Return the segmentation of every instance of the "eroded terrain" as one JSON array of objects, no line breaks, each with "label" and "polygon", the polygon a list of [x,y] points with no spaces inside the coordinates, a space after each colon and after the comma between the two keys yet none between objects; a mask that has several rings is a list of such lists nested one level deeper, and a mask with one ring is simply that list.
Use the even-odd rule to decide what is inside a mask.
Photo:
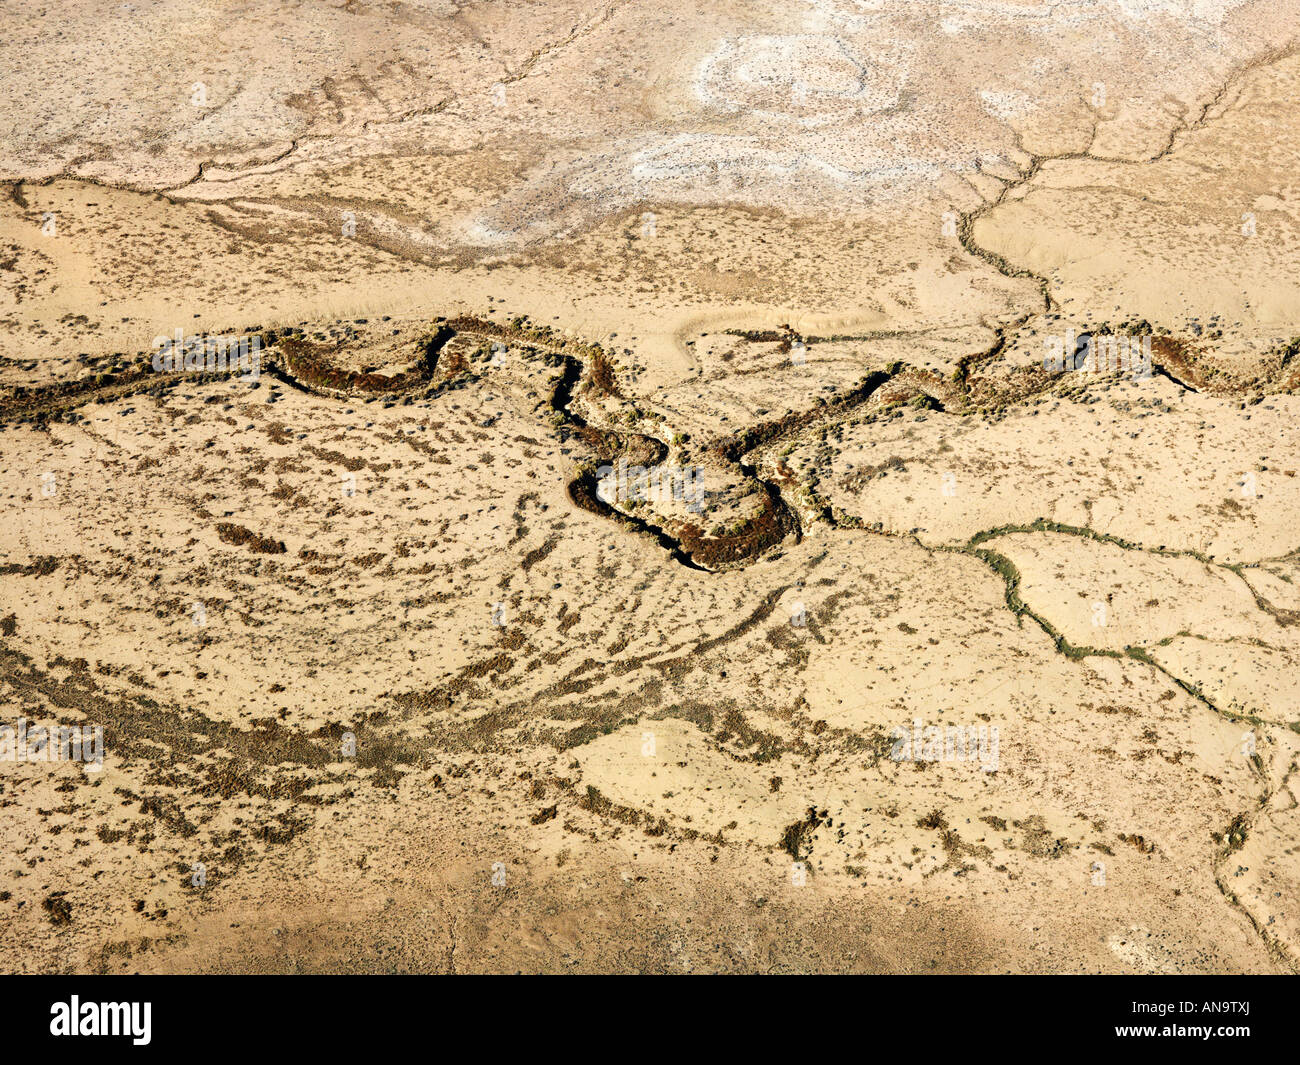
[{"label": "eroded terrain", "polygon": [[[5,12],[8,97],[0,107],[0,505],[0,725],[102,727],[102,765],[1,759],[0,965],[16,971],[810,971],[1293,972],[1300,964],[1300,428],[1300,303],[1293,3],[737,3],[710,10],[638,3],[285,5],[268,0],[217,15],[161,4],[69,5],[70,41],[53,41],[42,15]],[[243,338],[252,363],[160,363],[159,348],[179,336]],[[1043,357],[1079,339],[1150,361],[1052,370]]]}]

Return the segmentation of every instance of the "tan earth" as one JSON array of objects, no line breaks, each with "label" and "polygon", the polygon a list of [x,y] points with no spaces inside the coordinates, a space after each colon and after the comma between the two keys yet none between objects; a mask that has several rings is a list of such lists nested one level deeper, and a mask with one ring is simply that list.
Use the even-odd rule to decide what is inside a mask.
[{"label": "tan earth", "polygon": [[[0,10],[0,835],[0,969],[12,972],[1297,972],[1300,963],[1300,0],[796,0],[644,5],[627,0],[65,3]],[[64,727],[87,742],[52,760],[33,730]]]}]

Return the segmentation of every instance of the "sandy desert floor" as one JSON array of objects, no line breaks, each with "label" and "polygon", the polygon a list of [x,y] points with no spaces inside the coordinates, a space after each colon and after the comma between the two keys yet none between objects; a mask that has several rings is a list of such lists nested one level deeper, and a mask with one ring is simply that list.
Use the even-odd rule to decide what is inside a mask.
[{"label": "sandy desert floor", "polygon": [[[668,0],[207,0],[68,1],[0,10],[0,971],[25,972],[1297,972],[1300,956],[1300,0]],[[102,758],[59,758],[19,737],[61,727],[100,731]],[[1133,359],[1051,366],[1045,352],[1132,352]],[[247,363],[212,362],[213,338],[245,338]],[[198,359],[158,360],[175,335]]]}]

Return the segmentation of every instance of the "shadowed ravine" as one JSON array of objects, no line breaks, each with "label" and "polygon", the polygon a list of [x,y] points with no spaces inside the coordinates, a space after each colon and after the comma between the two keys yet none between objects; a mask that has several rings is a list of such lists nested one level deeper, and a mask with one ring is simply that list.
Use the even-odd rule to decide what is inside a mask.
[{"label": "shadowed ravine", "polygon": [[[971,367],[995,357],[1007,345],[1007,330],[1000,330],[992,349],[963,357],[952,379],[897,363],[868,373],[858,384],[825,403],[759,423],[692,449],[697,465],[742,476],[739,493],[756,486],[763,502],[732,532],[708,536],[695,523],[662,521],[607,502],[599,497],[597,467],[621,461],[653,471],[668,461],[673,448],[653,435],[597,425],[578,408],[582,395],[597,401],[614,398],[640,415],[648,413],[617,391],[612,361],[602,348],[516,318],[509,326],[472,316],[437,319],[418,344],[418,356],[405,371],[389,375],[336,367],[327,345],[310,343],[292,330],[253,331],[263,345],[261,370],[289,387],[331,400],[434,398],[485,379],[458,351],[454,360],[447,357],[448,344],[459,337],[482,346],[501,341],[535,355],[559,371],[546,401],[562,441],[574,438],[592,451],[593,460],[580,464],[568,481],[567,494],[573,505],[652,538],[678,563],[693,570],[710,572],[747,566],[775,552],[784,542],[799,543],[813,521],[837,528],[842,521],[781,463],[770,464],[770,452],[812,430],[841,423],[878,396],[883,386],[896,381],[936,411],[979,412],[983,407],[970,376]],[[240,376],[241,371],[157,372],[143,355],[124,368],[54,385],[16,389],[0,403],[0,424],[79,420],[75,408],[141,394],[161,395],[181,384],[202,384]],[[789,343],[792,336],[815,345],[823,338],[799,338],[787,331],[742,333],[747,341]],[[1021,400],[1056,387],[1047,374],[1012,398]],[[1185,375],[1186,352],[1168,342],[1159,348]],[[1186,388],[1164,363],[1154,362],[1153,371]]]}]

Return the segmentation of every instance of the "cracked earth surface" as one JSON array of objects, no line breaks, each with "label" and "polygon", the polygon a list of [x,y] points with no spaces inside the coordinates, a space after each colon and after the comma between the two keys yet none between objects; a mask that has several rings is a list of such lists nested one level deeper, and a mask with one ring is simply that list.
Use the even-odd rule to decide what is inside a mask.
[{"label": "cracked earth surface", "polygon": [[[1282,3],[952,4],[735,3],[704,14],[677,4],[256,3],[239,9],[70,3],[62,41],[39,13],[5,12],[0,225],[0,681],[4,720],[103,726],[104,768],[0,761],[2,965],[19,971],[948,971],[1293,972],[1300,964],[1300,531],[1300,237],[1296,187],[1299,6]],[[182,333],[258,338],[261,375],[154,369],[153,341]],[[1045,371],[1045,343],[1069,335],[1150,337],[1151,374]],[[652,473],[696,470],[703,503],[610,497],[600,471],[620,464]],[[997,736],[976,758],[897,759],[897,735],[958,726]]]}]

